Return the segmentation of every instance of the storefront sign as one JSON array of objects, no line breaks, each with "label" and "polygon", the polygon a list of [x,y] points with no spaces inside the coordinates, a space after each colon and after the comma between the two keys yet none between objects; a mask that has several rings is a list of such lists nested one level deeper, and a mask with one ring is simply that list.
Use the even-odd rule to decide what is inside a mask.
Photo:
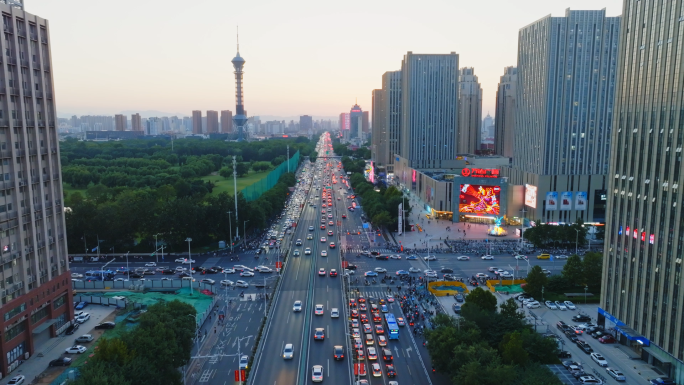
[{"label": "storefront sign", "polygon": [[461,175],[465,177],[477,177],[496,178],[500,177],[498,169],[492,169],[470,168],[465,168],[461,170]]}]

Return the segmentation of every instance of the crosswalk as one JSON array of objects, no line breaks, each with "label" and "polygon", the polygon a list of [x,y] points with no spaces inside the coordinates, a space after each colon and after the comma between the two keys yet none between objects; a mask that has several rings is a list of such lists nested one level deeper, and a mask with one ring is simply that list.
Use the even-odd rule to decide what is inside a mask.
[{"label": "crosswalk", "polygon": [[362,252],[363,251],[376,251],[384,254],[395,253],[397,253],[393,250],[389,249],[375,249],[365,250],[361,248],[353,248],[349,249],[345,249],[345,253],[346,252],[357,254]]},{"label": "crosswalk", "polygon": [[386,289],[387,288],[382,288],[385,290],[378,290],[377,288],[369,289],[359,288],[359,294],[364,296],[366,298],[377,298],[375,299],[383,298],[387,298],[388,295],[392,295],[396,294],[396,286],[394,288],[391,292]]}]

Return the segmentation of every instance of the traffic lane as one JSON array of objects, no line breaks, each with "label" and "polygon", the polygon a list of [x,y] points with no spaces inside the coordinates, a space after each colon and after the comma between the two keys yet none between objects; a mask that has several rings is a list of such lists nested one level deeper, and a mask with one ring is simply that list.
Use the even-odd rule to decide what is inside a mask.
[{"label": "traffic lane", "polygon": [[[425,376],[425,370],[418,357],[414,340],[410,326],[399,327],[400,333],[399,340],[390,340],[388,346],[392,349],[394,357],[393,361],[397,375],[397,379],[415,384],[427,384],[428,382]],[[397,317],[404,317],[396,302],[392,306],[392,313]]]}]

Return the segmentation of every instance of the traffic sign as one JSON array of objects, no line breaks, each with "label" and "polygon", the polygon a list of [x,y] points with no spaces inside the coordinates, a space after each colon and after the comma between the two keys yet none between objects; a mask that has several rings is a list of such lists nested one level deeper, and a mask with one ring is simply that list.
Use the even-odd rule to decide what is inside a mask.
[{"label": "traffic sign", "polygon": [[346,269],[347,268],[349,264],[348,261],[343,261],[342,263],[342,267]]}]

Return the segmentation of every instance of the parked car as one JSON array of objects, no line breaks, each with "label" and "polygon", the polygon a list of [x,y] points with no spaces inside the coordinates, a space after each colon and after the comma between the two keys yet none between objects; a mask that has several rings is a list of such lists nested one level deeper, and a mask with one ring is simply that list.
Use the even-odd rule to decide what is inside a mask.
[{"label": "parked car", "polygon": [[601,354],[597,353],[591,353],[590,356],[592,360],[602,367],[606,367],[608,366],[608,362],[607,361]]},{"label": "parked car", "polygon": [[25,380],[25,376],[23,375],[19,375],[14,377],[8,382],[8,385],[18,385],[23,384]]},{"label": "parked car", "polygon": [[49,366],[49,367],[58,366],[67,366],[71,365],[72,359],[68,357],[60,357],[60,358],[50,361]]},{"label": "parked car", "polygon": [[80,302],[76,305],[75,310],[81,310],[87,307],[88,303],[84,301],[85,302]]},{"label": "parked car", "polygon": [[65,353],[70,354],[80,354],[84,353],[87,349],[83,346],[79,345],[75,345],[71,347],[66,349],[65,348]]},{"label": "parked car", "polygon": [[108,321],[99,324],[94,327],[94,329],[114,329],[116,325],[116,323],[114,322]]},{"label": "parked car", "polygon": [[75,321],[81,324],[85,322],[90,319],[90,314],[88,313],[84,313],[75,318]]},{"label": "parked car", "polygon": [[71,324],[66,330],[65,334],[68,335],[72,335],[80,326],[80,324],[76,323]]},{"label": "parked car", "polygon": [[608,343],[614,343],[616,342],[615,338],[611,335],[610,334],[606,334],[599,338],[599,342],[607,344]]},{"label": "parked car", "polygon": [[76,338],[75,342],[78,343],[92,342],[94,340],[93,336],[89,334],[86,334]]},{"label": "parked car", "polygon": [[607,366],[606,370],[609,376],[610,376],[617,381],[626,381],[626,377],[625,376],[620,370],[608,367]]}]

